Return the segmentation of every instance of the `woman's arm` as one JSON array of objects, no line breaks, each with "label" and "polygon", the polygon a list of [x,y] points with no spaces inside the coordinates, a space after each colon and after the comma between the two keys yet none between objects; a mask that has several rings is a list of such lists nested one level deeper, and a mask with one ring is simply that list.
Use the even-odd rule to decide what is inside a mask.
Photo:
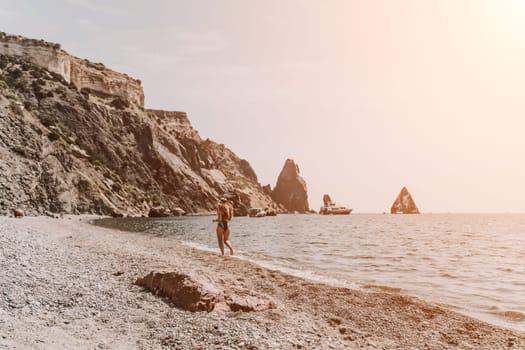
[{"label": "woman's arm", "polygon": [[213,219],[213,222],[217,222],[221,221],[220,218],[221,220],[221,216],[219,208],[217,210],[217,218]]},{"label": "woman's arm", "polygon": [[228,205],[228,208],[230,220],[233,219],[234,213],[233,205]]}]

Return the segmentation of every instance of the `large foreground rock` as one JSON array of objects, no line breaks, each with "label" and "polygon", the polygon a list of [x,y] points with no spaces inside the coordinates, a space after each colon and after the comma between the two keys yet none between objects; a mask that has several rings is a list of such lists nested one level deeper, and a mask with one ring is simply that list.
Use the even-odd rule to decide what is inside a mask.
[{"label": "large foreground rock", "polygon": [[149,290],[154,294],[166,297],[176,306],[182,309],[194,312],[201,311],[209,312],[214,311],[224,312],[233,311],[241,311],[245,312],[256,311],[260,311],[275,308],[275,304],[268,299],[254,294],[246,290],[241,290],[223,291],[214,286],[211,282],[192,276],[176,272],[152,272],[143,278],[137,279],[135,283]]},{"label": "large foreground rock", "polygon": [[292,159],[287,159],[279,176],[275,188],[272,193],[272,198],[278,203],[282,204],[287,211],[304,213],[309,211],[307,188],[306,182],[304,180],[299,174],[300,173],[298,165]]},{"label": "large foreground rock", "polygon": [[404,186],[393,204],[391,208],[391,214],[418,214],[420,213],[411,195]]}]

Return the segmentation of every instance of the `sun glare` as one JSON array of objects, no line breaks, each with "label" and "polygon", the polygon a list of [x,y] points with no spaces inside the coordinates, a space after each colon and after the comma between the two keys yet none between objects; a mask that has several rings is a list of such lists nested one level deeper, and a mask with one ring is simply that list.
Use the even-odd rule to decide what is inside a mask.
[{"label": "sun glare", "polygon": [[[507,18],[508,18],[510,26],[511,26],[515,33],[518,33],[525,36],[525,0],[511,0],[507,6],[508,12]],[[505,2],[500,3],[505,5]]]},{"label": "sun glare", "polygon": [[512,10],[516,11],[516,15],[525,15],[525,1],[523,0],[511,0],[510,2]]}]

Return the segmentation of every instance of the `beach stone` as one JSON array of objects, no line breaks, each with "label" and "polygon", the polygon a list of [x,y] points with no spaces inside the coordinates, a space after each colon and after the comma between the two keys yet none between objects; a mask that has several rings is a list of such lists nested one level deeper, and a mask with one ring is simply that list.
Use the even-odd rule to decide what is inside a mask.
[{"label": "beach stone", "polygon": [[275,304],[268,300],[254,295],[250,295],[246,292],[242,293],[238,292],[234,294],[226,295],[226,303],[229,307],[231,311],[241,311],[245,312],[258,311],[262,311],[275,308]]},{"label": "beach stone", "polygon": [[198,278],[198,277],[176,272],[152,272],[143,278],[138,278],[135,282],[135,284],[143,287],[150,291],[154,294],[166,297],[176,306],[182,309],[193,312],[201,311],[212,312],[235,312],[240,311],[244,312],[261,311],[275,308],[275,303],[268,299],[243,290],[222,291],[209,282]]},{"label": "beach stone", "polygon": [[172,214],[172,215],[177,216],[183,216],[187,214],[182,208],[177,207],[171,210]]},{"label": "beach stone", "polygon": [[25,216],[25,212],[22,209],[18,208],[14,210],[14,216],[16,217],[20,217],[20,218]]},{"label": "beach stone", "polygon": [[205,311],[209,312],[213,310],[218,300],[220,291],[209,284],[199,282],[185,274],[175,272],[161,273],[152,272],[145,277],[136,279],[135,284],[150,290],[153,294],[163,296],[169,298],[176,306],[186,310],[194,312],[199,311]]},{"label": "beach stone", "polygon": [[148,217],[168,217],[172,216],[172,215],[171,211],[163,207],[153,207],[155,208],[151,208],[148,214]]},{"label": "beach stone", "polygon": [[50,211],[44,211],[44,214],[49,217],[51,218],[58,219],[60,218],[60,215],[56,213],[54,213]]}]

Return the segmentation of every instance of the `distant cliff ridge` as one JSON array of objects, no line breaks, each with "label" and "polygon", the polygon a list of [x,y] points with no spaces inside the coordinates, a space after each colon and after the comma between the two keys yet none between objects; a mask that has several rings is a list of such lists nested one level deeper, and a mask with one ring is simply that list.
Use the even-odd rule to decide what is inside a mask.
[{"label": "distant cliff ridge", "polygon": [[124,74],[116,72],[106,68],[102,63],[95,63],[72,56],[65,51],[61,49],[59,44],[49,43],[42,40],[30,39],[15,35],[9,35],[0,31],[0,54],[11,56],[19,56],[49,71],[60,75],[67,83],[72,83],[79,89],[89,89],[99,92],[122,97],[131,101],[141,107],[144,107],[144,95],[140,80],[134,79]]},{"label": "distant cliff ridge", "polygon": [[258,183],[257,176],[248,162],[238,157],[224,145],[208,140],[202,140],[185,113],[143,109],[144,96],[139,81],[122,74],[71,56],[60,49],[59,45],[0,33],[0,213],[5,214],[19,206],[29,214],[56,213],[87,213],[119,216],[126,215],[171,214],[209,212],[215,210],[217,201],[222,196],[229,197],[234,203],[236,215],[244,215],[250,207],[270,208],[279,212],[284,211]]}]

